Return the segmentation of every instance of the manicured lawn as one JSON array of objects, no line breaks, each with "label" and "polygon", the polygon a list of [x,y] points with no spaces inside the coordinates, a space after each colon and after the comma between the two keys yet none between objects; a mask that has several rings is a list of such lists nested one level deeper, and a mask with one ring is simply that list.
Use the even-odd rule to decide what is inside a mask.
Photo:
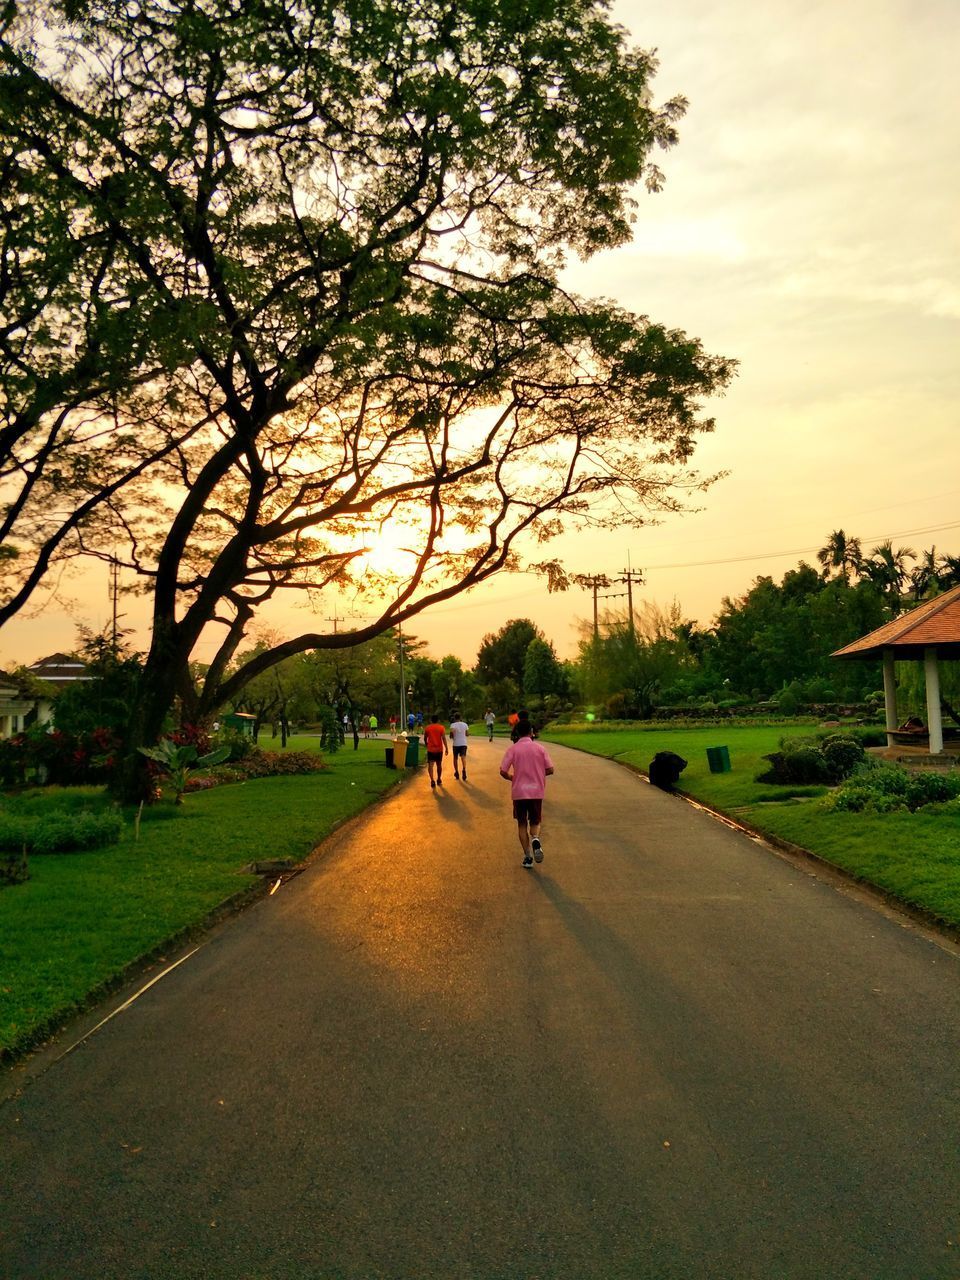
[{"label": "manicured lawn", "polygon": [[[31,880],[0,890],[0,1054],[26,1047],[130,966],[184,930],[199,924],[222,902],[258,882],[255,876],[237,874],[244,865],[262,858],[303,858],[340,821],[361,811],[401,776],[384,768],[383,743],[362,740],[358,751],[344,749],[329,758],[330,770],[321,774],[261,779],[188,795],[179,810],[167,803],[145,811],[139,841],[134,843],[132,813],[120,845],[84,853],[35,856],[30,859]],[[316,739],[291,739],[290,749],[316,749]],[[261,745],[272,750],[280,744],[261,739]]]},{"label": "manicured lawn", "polygon": [[[952,926],[960,928],[960,813],[956,809],[882,814],[828,812],[819,804],[818,788],[808,788],[812,795],[776,800],[785,790],[753,781],[767,765],[761,757],[775,751],[782,735],[809,736],[816,726],[781,726],[690,728],[672,727],[578,730],[566,727],[548,731],[543,738],[629,763],[645,771],[657,751],[672,751],[689,761],[678,785],[686,793],[758,830],[792,842]],[[705,748],[727,745],[732,765],[729,773],[710,774]]]}]

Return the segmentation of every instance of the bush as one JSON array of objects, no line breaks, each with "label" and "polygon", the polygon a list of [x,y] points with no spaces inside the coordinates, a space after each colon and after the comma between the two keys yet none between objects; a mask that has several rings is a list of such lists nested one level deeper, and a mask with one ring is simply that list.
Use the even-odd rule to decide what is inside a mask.
[{"label": "bush", "polygon": [[885,813],[905,810],[907,806],[902,796],[896,794],[877,791],[862,783],[851,783],[842,787],[835,793],[826,797],[822,804],[828,811],[847,812],[864,812]]},{"label": "bush", "polygon": [[304,775],[328,771],[328,767],[322,756],[315,752],[305,751],[271,752],[256,748],[246,758],[223,765],[207,773],[194,773],[187,779],[185,791],[190,792],[208,789],[223,784],[241,782],[253,779],[276,776]]},{"label": "bush", "polygon": [[909,778],[906,789],[906,802],[909,809],[914,811],[929,804],[947,802],[960,796],[960,774],[945,775],[931,772],[913,775]]},{"label": "bush", "polygon": [[231,728],[219,730],[212,741],[214,747],[219,748],[225,747],[229,749],[228,762],[242,761],[258,750],[258,749],[251,735],[243,731]]},{"label": "bush", "polygon": [[899,767],[870,760],[857,767],[849,779],[831,796],[827,797],[823,803],[828,810],[857,812],[864,811],[883,813],[908,809],[912,812],[931,804],[954,803],[960,798],[960,772],[947,775],[935,773],[911,774]]},{"label": "bush", "polygon": [[865,759],[865,748],[856,737],[837,733],[828,736],[822,740],[820,747],[832,782],[839,782],[849,776]]},{"label": "bush", "polygon": [[756,781],[763,783],[788,784],[814,784],[832,781],[831,772],[826,757],[814,738],[781,738],[779,751],[763,757],[771,762],[771,769],[756,777]]},{"label": "bush", "polygon": [[22,850],[25,846],[28,853],[37,854],[87,850],[118,843],[124,827],[122,816],[115,810],[96,813],[88,811],[73,813],[65,810],[54,811],[42,816],[20,815],[0,815],[0,850]]}]

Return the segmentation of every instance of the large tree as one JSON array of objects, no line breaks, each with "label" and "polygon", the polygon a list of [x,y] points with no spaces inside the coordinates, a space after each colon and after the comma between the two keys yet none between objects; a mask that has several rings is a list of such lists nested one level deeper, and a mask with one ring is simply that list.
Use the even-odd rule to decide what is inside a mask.
[{"label": "large tree", "polygon": [[527,649],[534,639],[544,639],[540,630],[530,619],[511,619],[496,632],[485,635],[479,647],[475,668],[478,678],[486,684],[492,684],[498,681],[510,680],[522,690]]},{"label": "large tree", "polygon": [[[564,261],[628,239],[635,183],[660,184],[651,149],[672,144],[682,101],[653,106],[648,85],[655,65],[593,1],[401,0],[388,6],[357,0],[320,8],[287,0],[67,4],[51,0],[25,14],[10,7],[1,45],[0,119],[13,194],[3,207],[10,252],[29,240],[21,207],[36,191],[57,252],[16,259],[14,323],[2,332],[17,400],[6,444],[17,556],[4,616],[12,616],[62,554],[117,555],[149,585],[153,600],[152,639],[132,742],[152,739],[178,692],[192,718],[208,717],[248,680],[297,651],[355,644],[511,565],[524,541],[537,545],[571,522],[642,523],[706,483],[688,469],[697,433],[711,428],[698,403],[729,380],[731,363],[705,355],[698,342],[609,305],[572,298],[557,283]],[[352,632],[307,632],[261,652],[237,671],[233,660],[257,608],[281,592],[306,594],[360,576],[373,591],[380,585],[363,557],[382,530],[408,554],[376,617]],[[199,689],[189,678],[191,656],[203,632],[220,637]],[[49,33],[37,41],[29,24],[43,16]]]}]

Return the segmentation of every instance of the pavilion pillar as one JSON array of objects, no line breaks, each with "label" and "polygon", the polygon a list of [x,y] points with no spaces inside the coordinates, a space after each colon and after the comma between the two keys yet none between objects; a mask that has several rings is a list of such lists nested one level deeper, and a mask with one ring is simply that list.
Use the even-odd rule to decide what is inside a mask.
[{"label": "pavilion pillar", "polygon": [[894,650],[886,647],[883,651],[883,678],[885,713],[885,724],[887,735],[887,746],[892,747],[896,745],[892,735],[897,727],[897,717]]},{"label": "pavilion pillar", "polygon": [[926,647],[924,653],[924,667],[926,694],[927,720],[929,732],[929,749],[931,754],[940,754],[943,750],[943,738],[937,653],[935,647]]}]

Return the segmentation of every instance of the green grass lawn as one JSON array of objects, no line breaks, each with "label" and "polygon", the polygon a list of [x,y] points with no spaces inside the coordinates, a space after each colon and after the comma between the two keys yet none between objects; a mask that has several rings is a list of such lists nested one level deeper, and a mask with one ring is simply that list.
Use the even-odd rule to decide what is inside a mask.
[{"label": "green grass lawn", "polygon": [[[244,865],[261,858],[302,858],[342,820],[359,812],[401,776],[384,768],[383,742],[362,740],[356,753],[350,744],[329,758],[330,770],[320,774],[260,779],[188,795],[179,809],[165,803],[144,811],[139,843],[133,841],[133,815],[129,813],[126,834],[119,845],[87,852],[30,857],[30,881],[0,889],[0,1054],[23,1050],[131,966],[183,931],[202,923],[222,902],[258,883],[255,876],[237,874]],[[316,738],[291,738],[289,749],[317,749]],[[280,745],[261,738],[261,745],[272,750]]]},{"label": "green grass lawn", "polygon": [[[657,751],[672,751],[689,761],[678,785],[686,793],[756,829],[803,847],[868,883],[954,927],[960,927],[960,815],[955,811],[896,812],[885,814],[826,812],[818,801],[825,788],[793,788],[809,794],[780,800],[786,789],[755,782],[755,776],[766,767],[763,756],[776,750],[780,737],[811,735],[813,725],[743,727],[586,729],[559,728],[543,734],[545,739],[624,761],[645,771]],[[728,773],[710,774],[706,751],[707,747],[728,746],[732,768]]]}]

